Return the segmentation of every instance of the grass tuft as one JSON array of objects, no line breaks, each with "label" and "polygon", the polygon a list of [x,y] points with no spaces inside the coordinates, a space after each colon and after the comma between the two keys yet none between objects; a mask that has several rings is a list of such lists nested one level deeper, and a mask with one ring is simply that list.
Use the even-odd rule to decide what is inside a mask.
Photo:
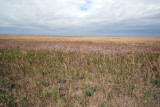
[{"label": "grass tuft", "polygon": [[93,53],[72,52],[68,52],[44,50],[25,50],[4,49],[0,49],[0,106],[40,106],[38,105],[47,106],[57,106],[61,107],[68,106],[102,106],[100,107],[109,106],[160,106],[160,62],[160,53],[140,52],[139,54],[138,52],[134,53],[134,52],[119,54],[115,53],[111,54],[105,54],[97,52]]}]

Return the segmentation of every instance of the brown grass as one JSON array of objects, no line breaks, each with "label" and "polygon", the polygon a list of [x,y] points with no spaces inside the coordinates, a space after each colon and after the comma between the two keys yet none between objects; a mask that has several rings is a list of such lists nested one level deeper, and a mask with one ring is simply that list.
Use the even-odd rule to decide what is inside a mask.
[{"label": "brown grass", "polygon": [[70,107],[109,107],[160,107],[160,41],[158,37],[156,38],[148,37],[150,38],[116,38],[102,37],[104,38],[96,37],[60,37],[42,36],[8,35],[0,35],[0,106],[47,106]]},{"label": "brown grass", "polygon": [[38,50],[32,50],[27,51],[21,50],[14,50],[0,49],[0,106],[48,106],[71,107],[80,106],[87,107],[85,106],[94,107],[105,106],[126,107],[138,107],[136,106],[145,107],[160,107],[160,53],[134,53],[112,54],[89,53],[75,52],[62,52],[58,51]]},{"label": "brown grass", "polygon": [[28,35],[2,35],[1,33],[0,38],[1,39],[5,39],[20,40],[38,41],[67,41],[74,42],[81,41],[86,42],[84,41],[95,42],[102,43],[111,42],[115,42],[128,43],[132,42],[133,43],[137,43],[152,42],[160,42],[160,37],[77,37],[61,36],[48,36],[40,35],[42,36]]},{"label": "brown grass", "polygon": [[160,52],[160,40],[157,36],[157,38],[151,37],[141,38],[143,37],[137,38],[139,37],[132,38],[134,37],[128,38],[124,37],[121,38],[111,37],[70,37],[44,36],[40,36],[16,35],[0,35],[0,48],[17,49],[25,49],[29,50],[32,49],[37,50],[41,49],[67,51],[71,51],[90,52],[96,52],[98,51],[104,53],[114,53],[134,52]]}]

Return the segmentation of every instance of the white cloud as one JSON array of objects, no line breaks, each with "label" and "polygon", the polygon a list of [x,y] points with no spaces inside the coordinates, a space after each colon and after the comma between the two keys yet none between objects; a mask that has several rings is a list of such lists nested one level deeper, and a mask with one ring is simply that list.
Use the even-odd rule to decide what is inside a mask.
[{"label": "white cloud", "polygon": [[6,26],[13,27],[33,28],[37,28],[44,27],[51,29],[53,28],[70,27],[86,27],[84,26],[96,28],[93,26],[100,25],[109,25],[113,23],[119,23],[127,21],[133,21],[133,23],[131,22],[127,24],[131,25],[140,24],[144,25],[149,24],[155,24],[159,23],[160,25],[160,18],[151,18],[154,16],[160,14],[160,0],[0,0],[0,26],[3,27],[8,27]]}]

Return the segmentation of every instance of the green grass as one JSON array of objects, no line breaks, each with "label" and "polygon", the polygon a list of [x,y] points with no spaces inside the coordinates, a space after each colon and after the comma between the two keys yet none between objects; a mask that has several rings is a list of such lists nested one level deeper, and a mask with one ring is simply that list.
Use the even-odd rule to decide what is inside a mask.
[{"label": "green grass", "polygon": [[112,54],[93,53],[71,52],[66,52],[43,50],[13,50],[1,49],[0,52],[0,106],[44,106],[48,105],[61,107],[66,106],[74,107],[75,106],[100,106],[104,107],[121,106],[152,106],[156,107],[160,106],[160,53],[134,53]]}]

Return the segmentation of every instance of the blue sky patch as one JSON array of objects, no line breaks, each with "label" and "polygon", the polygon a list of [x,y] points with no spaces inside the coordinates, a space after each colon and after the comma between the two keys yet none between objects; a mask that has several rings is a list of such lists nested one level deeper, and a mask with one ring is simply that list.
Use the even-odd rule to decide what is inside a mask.
[{"label": "blue sky patch", "polygon": [[85,3],[80,6],[80,10],[82,11],[86,11],[90,8],[91,2],[90,0],[85,0]]}]

